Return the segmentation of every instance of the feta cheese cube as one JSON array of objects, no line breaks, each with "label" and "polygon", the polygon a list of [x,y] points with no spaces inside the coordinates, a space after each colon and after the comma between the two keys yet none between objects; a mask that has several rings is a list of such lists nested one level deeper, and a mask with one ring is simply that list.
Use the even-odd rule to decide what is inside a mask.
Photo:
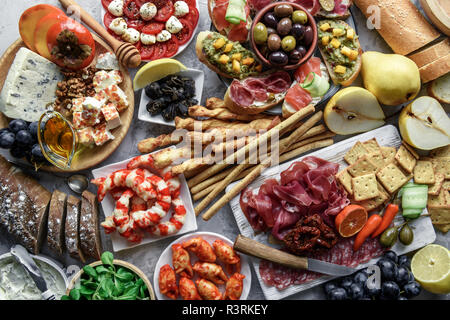
[{"label": "feta cheese cube", "polygon": [[97,146],[101,146],[102,145],[108,141],[114,139],[114,137],[108,129],[106,123],[102,123],[94,127],[94,132],[93,136],[94,142]]},{"label": "feta cheese cube", "polygon": [[82,106],[85,99],[85,97],[80,97],[82,98],[76,98],[72,99],[72,104],[71,111],[74,112],[82,112],[83,108]]},{"label": "feta cheese cube", "polygon": [[114,53],[110,52],[105,52],[107,53],[100,54],[97,59],[96,67],[97,69],[106,70],[120,70],[119,63]]},{"label": "feta cheese cube", "polygon": [[167,30],[168,31],[173,34],[178,33],[183,27],[183,26],[176,16],[171,16],[167,21],[165,25]]},{"label": "feta cheese cube", "polygon": [[189,8],[188,4],[184,1],[176,1],[174,4],[174,9],[175,9],[174,13],[176,17],[181,17],[189,13]]},{"label": "feta cheese cube", "polygon": [[118,35],[123,35],[127,29],[128,27],[126,22],[124,18],[117,18],[113,20],[112,21],[109,26],[109,29]]},{"label": "feta cheese cube", "polygon": [[121,125],[120,116],[118,111],[113,103],[106,104],[108,105],[103,106],[101,110],[107,125],[107,129],[111,130],[120,126]]},{"label": "feta cheese cube", "polygon": [[88,146],[90,146],[94,144],[94,130],[92,127],[89,127],[75,131],[78,137],[78,142],[83,145]]},{"label": "feta cheese cube", "polygon": [[119,70],[113,70],[109,72],[105,71],[106,70],[102,70],[97,72],[94,76],[93,81],[94,88],[96,92],[98,92],[102,91],[108,87],[112,85],[116,85],[120,84],[123,80],[123,78]]},{"label": "feta cheese cube", "polygon": [[116,85],[111,85],[104,90],[110,102],[116,103],[118,105],[122,105],[128,107],[129,105],[127,97],[125,93],[121,88]]},{"label": "feta cheese cube", "polygon": [[147,21],[151,20],[156,16],[157,12],[157,8],[154,3],[148,2],[142,5],[140,9],[140,15],[143,20]]}]

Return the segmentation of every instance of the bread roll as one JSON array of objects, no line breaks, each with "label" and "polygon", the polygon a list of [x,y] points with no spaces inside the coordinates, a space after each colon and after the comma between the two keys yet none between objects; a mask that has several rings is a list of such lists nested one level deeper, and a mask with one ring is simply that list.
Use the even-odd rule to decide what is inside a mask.
[{"label": "bread roll", "polygon": [[410,53],[426,45],[439,37],[440,33],[435,30],[426,20],[413,3],[409,0],[354,0],[355,3],[365,16],[372,22],[377,17],[372,8],[374,6],[379,7],[380,15],[376,22],[380,24],[377,30],[395,53],[405,55]]}]

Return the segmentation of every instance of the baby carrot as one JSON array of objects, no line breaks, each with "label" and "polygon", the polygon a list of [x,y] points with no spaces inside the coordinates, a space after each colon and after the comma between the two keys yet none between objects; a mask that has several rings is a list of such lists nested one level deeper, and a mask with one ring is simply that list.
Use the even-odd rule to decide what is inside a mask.
[{"label": "baby carrot", "polygon": [[377,229],[380,224],[382,220],[381,216],[377,214],[372,214],[369,218],[364,226],[361,230],[357,235],[354,242],[353,250],[356,251],[360,248],[367,238],[368,237]]},{"label": "baby carrot", "polygon": [[399,209],[398,205],[392,203],[387,206],[383,215],[382,220],[380,224],[373,234],[372,233],[371,238],[374,238],[381,234],[383,231],[387,229],[392,222],[397,213],[398,213]]}]

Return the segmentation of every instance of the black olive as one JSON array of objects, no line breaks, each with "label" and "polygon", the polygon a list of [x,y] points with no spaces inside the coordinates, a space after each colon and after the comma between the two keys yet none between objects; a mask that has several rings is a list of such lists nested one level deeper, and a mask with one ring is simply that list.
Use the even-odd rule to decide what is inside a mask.
[{"label": "black olive", "polygon": [[303,25],[299,23],[296,23],[292,25],[291,33],[297,40],[301,40],[303,37],[306,29]]},{"label": "black olive", "polygon": [[271,63],[278,66],[282,66],[287,64],[288,62],[288,57],[286,53],[282,51],[276,51],[269,54],[269,58],[268,58]]},{"label": "black olive", "polygon": [[305,56],[307,51],[305,47],[301,45],[299,45],[296,47],[296,51],[297,50],[301,53],[302,57]]},{"label": "black olive", "polygon": [[302,58],[303,57],[301,53],[296,49],[294,49],[294,50],[290,52],[289,57],[289,64],[297,64]]},{"label": "black olive", "polygon": [[304,44],[307,46],[309,46],[312,42],[313,41],[314,33],[311,27],[312,26],[307,26],[305,29],[303,40]]},{"label": "black olive", "polygon": [[274,12],[267,12],[264,16],[263,20],[266,27],[269,27],[275,29],[277,28],[278,20],[275,15]]}]

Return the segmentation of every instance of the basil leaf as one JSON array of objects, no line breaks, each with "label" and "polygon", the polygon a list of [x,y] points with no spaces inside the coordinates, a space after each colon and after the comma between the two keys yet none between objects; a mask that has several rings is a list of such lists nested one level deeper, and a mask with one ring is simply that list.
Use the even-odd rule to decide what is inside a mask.
[{"label": "basil leaf", "polygon": [[82,295],[92,295],[95,291],[95,289],[92,289],[85,286],[81,286],[79,290]]},{"label": "basil leaf", "polygon": [[99,274],[111,272],[108,269],[101,265],[99,267],[98,265],[95,269],[98,275]]},{"label": "basil leaf", "polygon": [[72,289],[69,294],[69,296],[72,298],[70,299],[76,300],[80,300],[81,295],[79,289]]},{"label": "basil leaf", "polygon": [[144,285],[145,286],[140,286],[139,290],[139,294],[140,298],[146,298],[147,294],[146,296],[146,291],[147,287]]},{"label": "basil leaf", "polygon": [[62,297],[61,295],[61,300],[71,300],[70,296],[64,295]]},{"label": "basil leaf", "polygon": [[115,278],[114,281],[115,287],[117,291],[117,296],[123,293],[125,287],[124,286],[119,280]]},{"label": "basil leaf", "polygon": [[120,279],[122,281],[129,281],[133,280],[134,277],[132,273],[125,271],[126,272],[118,273],[115,274],[116,278]]},{"label": "basil leaf", "polygon": [[81,283],[81,285],[87,288],[95,290],[98,286],[98,284],[92,281],[87,280],[87,281]]},{"label": "basil leaf", "polygon": [[98,275],[95,269],[92,267],[88,265],[87,265],[83,267],[83,271],[90,277],[95,278],[93,279],[97,279]]},{"label": "basil leaf", "polygon": [[118,299],[116,300],[135,300],[136,296],[134,295],[124,295],[116,298]]},{"label": "basil leaf", "polygon": [[131,286],[124,291],[124,295],[130,295],[134,296],[134,299],[136,299],[136,297],[139,293],[139,287],[132,285],[134,286]]},{"label": "basil leaf", "polygon": [[140,278],[136,281],[136,286],[140,286],[144,285],[144,281]]},{"label": "basil leaf", "polygon": [[101,256],[101,260],[103,263],[104,264],[108,265],[113,266],[113,262],[114,258],[112,253],[108,251],[105,251]]},{"label": "basil leaf", "polygon": [[108,296],[112,296],[115,286],[113,280],[111,278],[107,278],[109,279],[106,279],[103,286],[102,287],[108,295]]}]

